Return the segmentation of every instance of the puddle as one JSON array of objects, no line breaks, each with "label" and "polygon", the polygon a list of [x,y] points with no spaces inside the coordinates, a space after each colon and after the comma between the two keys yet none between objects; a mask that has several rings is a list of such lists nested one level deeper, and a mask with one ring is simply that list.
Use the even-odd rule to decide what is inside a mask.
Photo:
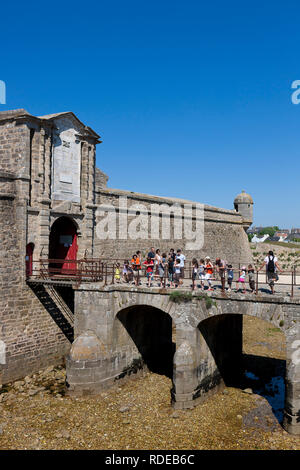
[{"label": "puddle", "polygon": [[271,377],[270,380],[266,381],[250,371],[245,371],[244,375],[249,387],[251,387],[254,393],[259,395],[265,398],[269,403],[272,408],[272,410],[277,419],[280,424],[283,420],[283,415],[285,396],[285,384],[284,377],[280,375]]}]

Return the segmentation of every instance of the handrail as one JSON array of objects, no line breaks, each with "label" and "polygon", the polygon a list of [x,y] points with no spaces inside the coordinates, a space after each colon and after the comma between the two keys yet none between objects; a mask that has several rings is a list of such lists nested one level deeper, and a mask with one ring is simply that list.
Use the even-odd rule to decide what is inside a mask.
[{"label": "handrail", "polygon": [[[63,280],[65,279],[79,283],[84,282],[99,282],[103,281],[104,285],[113,284],[120,281],[115,276],[116,263],[120,263],[120,274],[122,278],[122,268],[124,261],[117,259],[109,260],[102,258],[81,259],[73,260],[54,259],[45,259],[33,260],[31,274],[27,275],[27,279],[33,280],[37,278],[45,280]],[[300,285],[297,279],[300,278],[300,272],[297,274],[297,267],[293,266],[291,269],[280,272],[280,279],[275,285],[290,286],[290,296],[293,297],[295,293],[295,287]],[[195,284],[199,277],[193,278],[192,262],[188,260],[185,264],[183,279],[192,281],[192,289],[195,289]],[[226,271],[218,270],[214,266],[214,273],[211,280],[221,280],[221,290],[225,293],[226,287]],[[168,263],[164,263],[164,275],[160,277],[157,271],[157,265],[155,265],[153,271],[153,277],[157,279],[161,279],[161,286],[166,287],[168,276]],[[259,273],[258,269],[254,266],[255,276],[255,293],[258,294],[258,289],[260,285],[268,284],[267,275],[264,281],[262,281],[263,271]],[[141,278],[146,277],[146,267],[141,264],[138,277],[136,279],[138,285]],[[239,265],[232,268],[236,278],[233,282],[237,281],[236,274],[240,272],[241,262]]]}]

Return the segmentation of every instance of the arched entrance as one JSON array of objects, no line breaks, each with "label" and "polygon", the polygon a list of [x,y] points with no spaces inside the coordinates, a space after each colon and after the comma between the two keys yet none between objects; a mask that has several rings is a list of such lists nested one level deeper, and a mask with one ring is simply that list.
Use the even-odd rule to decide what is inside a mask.
[{"label": "arched entrance", "polygon": [[76,271],[76,263],[72,263],[72,261],[77,259],[77,253],[78,249],[77,240],[77,227],[71,218],[62,216],[53,223],[50,233],[49,248],[50,268],[53,273],[67,273]]}]

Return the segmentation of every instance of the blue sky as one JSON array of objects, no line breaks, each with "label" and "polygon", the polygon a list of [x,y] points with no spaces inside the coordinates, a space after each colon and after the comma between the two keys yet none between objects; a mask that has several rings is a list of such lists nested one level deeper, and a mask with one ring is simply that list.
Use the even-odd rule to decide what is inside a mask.
[{"label": "blue sky", "polygon": [[249,192],[254,200],[254,225],[299,226],[300,105],[291,104],[292,82],[300,78],[300,4],[296,1],[175,1],[103,1],[91,2],[64,1],[50,4],[34,1],[1,5],[0,54],[1,60],[0,79],[5,81],[7,88],[6,105],[0,104],[0,110],[23,107],[33,114],[38,115],[70,110],[102,136],[103,142],[97,147],[97,165],[109,175],[109,187],[167,196],[181,197],[231,209],[234,197],[242,190]]}]

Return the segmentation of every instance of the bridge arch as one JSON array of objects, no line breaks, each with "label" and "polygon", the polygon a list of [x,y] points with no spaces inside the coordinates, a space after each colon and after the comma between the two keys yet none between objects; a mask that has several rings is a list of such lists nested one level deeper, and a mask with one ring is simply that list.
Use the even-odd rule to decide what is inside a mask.
[{"label": "bridge arch", "polygon": [[137,305],[131,305],[119,310],[114,319],[112,344],[113,350],[125,352],[127,361],[135,362],[140,361],[152,372],[164,375],[172,379],[173,375],[173,357],[175,352],[176,346],[174,339],[174,331],[172,318],[169,313],[152,305],[141,304]]}]

